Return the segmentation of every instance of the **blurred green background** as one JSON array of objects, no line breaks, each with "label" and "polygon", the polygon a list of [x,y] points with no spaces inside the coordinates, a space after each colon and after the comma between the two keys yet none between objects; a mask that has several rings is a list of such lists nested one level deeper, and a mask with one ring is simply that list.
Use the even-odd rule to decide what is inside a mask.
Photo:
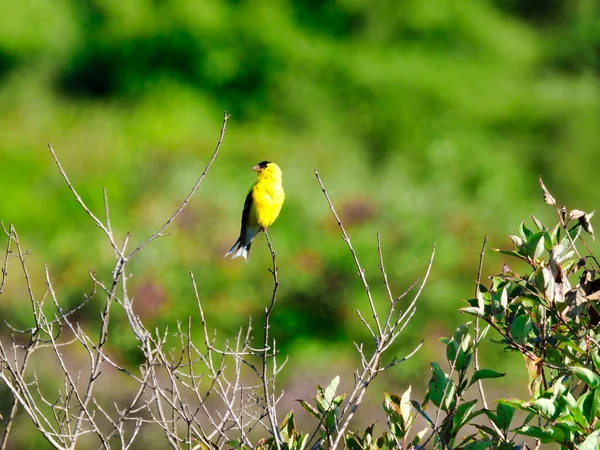
[{"label": "blurred green background", "polygon": [[[25,247],[31,249],[29,268],[39,295],[45,290],[43,268],[47,264],[63,307],[77,305],[90,286],[89,269],[107,280],[113,267],[112,251],[101,232],[75,202],[52,160],[45,143],[51,142],[76,188],[95,213],[102,215],[102,187],[107,187],[113,227],[120,241],[129,231],[136,246],[159,228],[187,195],[215,148],[224,109],[232,115],[220,155],[186,210],[169,229],[171,235],[154,242],[131,263],[130,293],[150,329],[198,315],[188,271],[194,272],[211,325],[224,337],[232,336],[250,315],[258,327],[272,288],[269,254],[262,236],[254,243],[249,263],[222,258],[237,237],[244,196],[256,175],[249,169],[260,160],[274,160],[283,168],[287,202],[270,235],[278,255],[281,286],[272,326],[280,350],[291,357],[281,383],[291,394],[286,407],[296,407],[292,401],[341,373],[343,388],[352,382],[351,369],[359,362],[351,341],[370,341],[354,312],[368,307],[351,259],[312,172],[317,167],[351,237],[379,305],[386,299],[377,265],[376,231],[380,231],[391,287],[397,296],[424,272],[435,241],[438,253],[417,313],[393,352],[402,357],[425,338],[425,347],[413,358],[385,376],[373,390],[360,423],[372,420],[369,411],[381,402],[380,390],[404,390],[410,383],[421,389],[429,378],[428,362],[443,359],[438,338],[449,335],[466,318],[455,311],[473,292],[481,243],[487,233],[491,247],[508,246],[507,234],[516,234],[518,223],[532,213],[550,223],[555,215],[542,201],[536,177],[540,174],[559,202],[588,211],[596,207],[598,144],[600,137],[600,2],[596,0],[411,0],[391,1],[337,0],[169,0],[0,0],[0,221],[14,224]],[[0,301],[0,314],[18,328],[31,323],[25,288],[14,266]],[[124,316],[116,312],[109,349],[123,361],[139,362],[139,353]],[[522,361],[491,344],[483,357],[498,370],[514,370],[521,382],[526,376]],[[80,322],[97,325],[102,298],[98,297],[80,313]],[[507,393],[515,378],[493,382],[503,395],[526,395],[525,387]],[[484,275],[500,272],[500,257],[488,251]]]}]

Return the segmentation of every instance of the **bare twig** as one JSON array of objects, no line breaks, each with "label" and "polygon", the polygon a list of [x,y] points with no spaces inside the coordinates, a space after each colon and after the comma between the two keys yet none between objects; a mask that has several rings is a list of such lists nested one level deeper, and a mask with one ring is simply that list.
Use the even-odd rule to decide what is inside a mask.
[{"label": "bare twig", "polygon": [[131,258],[147,245],[155,239],[163,235],[163,231],[169,226],[184,209],[193,195],[198,189],[200,185],[214,161],[218,155],[227,127],[227,122],[230,116],[224,110],[223,121],[219,138],[215,149],[211,158],[195,185],[179,207],[175,212],[163,225],[158,231],[147,239],[130,253],[127,258]]},{"label": "bare twig", "polygon": [[[476,298],[479,298],[481,294],[480,290],[481,278],[483,266],[484,255],[488,237],[487,234],[484,238],[480,254],[478,272],[476,282],[475,294]],[[475,340],[474,357],[473,362],[475,371],[479,370],[479,348],[481,331],[480,330],[480,319],[477,315],[475,323]],[[482,379],[479,379],[477,383],[483,406],[487,411],[488,405],[483,387]],[[501,437],[503,434],[499,427],[492,420],[488,418],[490,424]]]},{"label": "bare twig", "polygon": [[314,172],[324,195],[342,233],[342,237],[349,248],[356,266],[358,270],[358,274],[362,282],[369,301],[370,308],[378,331],[378,340],[381,339],[383,333],[376,309],[370,290],[369,286],[364,274],[364,270],[361,266],[357,255],[351,243],[350,238],[345,229],[331,201],[319,175],[318,171],[314,168]]},{"label": "bare twig", "polygon": [[10,223],[8,232],[3,223],[0,223],[1,227],[6,235],[8,236],[7,242],[7,246],[1,272],[2,274],[2,279],[0,283],[0,294],[2,293],[6,281],[6,277],[8,273],[8,264],[9,256],[11,253],[11,243],[13,232],[13,225],[14,224]]},{"label": "bare twig", "polygon": [[79,195],[70,181],[59,160],[51,144],[48,142],[48,147],[55,162],[63,178],[66,182],[69,188],[75,197],[77,201],[84,210],[92,219],[97,227],[98,227],[104,232],[108,239],[114,251],[119,254],[119,250],[113,238],[112,233],[107,226],[104,225],[100,219],[98,219],[88,207]]},{"label": "bare twig", "polygon": [[[394,299],[389,283],[383,261],[383,256],[381,246],[381,236],[377,233],[377,243],[379,258],[379,267],[382,273],[384,286],[389,300],[389,304],[385,322],[382,328],[372,295],[362,267],[343,224],[336,211],[317,170],[313,170],[323,193],[341,231],[343,240],[346,242],[358,270],[358,274],[363,284],[376,328],[376,333],[358,310],[357,312],[360,319],[375,341],[375,349],[370,357],[366,357],[362,345],[355,344],[361,360],[362,371],[357,371],[354,388],[341,411],[335,423],[335,438],[327,443],[330,449],[338,448],[352,419],[366,392],[368,385],[379,373],[404,361],[412,356],[421,347],[422,343],[417,346],[410,354],[400,359],[394,358],[390,364],[380,367],[383,354],[393,343],[413,316],[416,303],[428,278],[432,265],[435,252],[435,244],[423,282],[404,314],[398,314],[398,318],[393,322],[397,301],[408,293],[415,285],[411,286],[408,291],[401,295],[398,299]],[[317,448],[322,441],[318,440],[312,448]]]},{"label": "bare twig", "polygon": [[265,230],[264,234],[272,257],[272,268],[269,270],[273,277],[273,281],[274,285],[271,300],[269,306],[265,307],[264,339],[263,342],[264,351],[262,354],[262,379],[264,390],[265,403],[273,435],[277,448],[281,449],[281,438],[279,435],[279,431],[275,407],[275,370],[269,377],[268,370],[269,351],[271,350],[270,356],[275,360],[276,356],[274,347],[275,343],[273,339],[273,349],[270,348],[269,330],[270,326],[269,322],[271,313],[275,305],[277,296],[277,292],[279,285],[277,261],[275,252],[267,232]]}]

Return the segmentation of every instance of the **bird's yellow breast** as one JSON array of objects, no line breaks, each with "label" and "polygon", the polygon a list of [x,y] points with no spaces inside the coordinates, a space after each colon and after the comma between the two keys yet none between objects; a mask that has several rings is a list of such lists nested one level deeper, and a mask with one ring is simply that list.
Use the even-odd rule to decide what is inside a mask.
[{"label": "bird's yellow breast", "polygon": [[252,190],[253,206],[251,213],[251,222],[255,223],[260,227],[266,229],[276,220],[281,210],[285,197],[281,183],[269,182],[265,181],[258,181],[254,186]]}]

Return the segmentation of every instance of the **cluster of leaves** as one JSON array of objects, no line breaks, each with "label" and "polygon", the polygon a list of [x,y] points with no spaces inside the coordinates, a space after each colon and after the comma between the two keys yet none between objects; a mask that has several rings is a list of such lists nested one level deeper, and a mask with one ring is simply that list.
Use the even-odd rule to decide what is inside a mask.
[{"label": "cluster of leaves", "polygon": [[[310,435],[299,432],[296,427],[293,411],[290,411],[279,426],[279,436],[285,449],[286,450],[301,450],[305,449],[309,441]],[[276,449],[277,447],[274,437],[260,439],[254,447],[255,450]],[[233,448],[238,448],[242,450],[249,450],[251,448],[236,440],[230,440],[229,445]]]},{"label": "cluster of leaves", "polygon": [[[462,311],[476,317],[476,326],[471,321],[460,325],[450,338],[443,338],[449,370],[445,371],[436,363],[431,363],[432,376],[423,402],[412,401],[410,386],[402,396],[385,392],[383,406],[389,430],[376,437],[373,424],[362,433],[347,433],[346,444],[350,450],[416,449],[428,448],[472,450],[496,449],[515,450],[527,448],[526,441],[532,438],[538,443],[555,443],[566,449],[592,450],[600,446],[600,349],[598,327],[600,320],[600,279],[597,274],[600,265],[582,236],[586,233],[594,239],[594,231],[590,221],[594,213],[558,208],[555,200],[541,182],[545,200],[557,210],[558,223],[549,228],[533,216],[534,230],[521,222],[518,236],[509,236],[516,248],[498,251],[519,259],[528,265],[517,274],[504,263],[501,274],[491,277],[491,286],[486,287],[478,281],[476,295]],[[531,399],[505,398],[495,400],[495,409],[488,405],[481,380],[500,377],[505,374],[478,367],[477,351],[491,328],[497,331],[506,350],[520,352],[524,357],[529,378],[528,385]],[[305,409],[324,422],[335,420],[335,414],[322,406],[330,404],[325,401],[320,390],[319,412],[303,403]],[[426,421],[426,428],[416,433],[411,431],[419,415]],[[488,324],[483,330],[478,326],[482,320]],[[473,393],[476,385],[480,401]],[[325,396],[333,399],[333,390]],[[583,255],[579,246],[584,247],[587,253]]]},{"label": "cluster of leaves", "polygon": [[[500,400],[501,404],[527,413],[526,424],[512,431],[522,435],[534,437],[545,443],[556,443],[566,448],[596,448],[600,432],[600,369],[598,324],[600,320],[600,281],[597,277],[598,262],[589,249],[582,234],[586,233],[594,239],[594,231],[590,221],[594,213],[557,208],[556,201],[542,184],[545,201],[556,208],[559,223],[549,228],[533,216],[534,229],[530,229],[523,221],[519,229],[519,235],[510,237],[514,244],[514,249],[497,251],[517,258],[526,263],[528,268],[523,274],[515,273],[504,263],[501,275],[493,276],[488,290],[482,285],[478,286],[476,298],[469,300],[470,306],[462,310],[484,320],[502,336],[501,342],[507,350],[520,352],[524,355],[529,376],[529,391],[532,397],[528,400],[510,399]],[[577,244],[585,248],[589,254],[583,256]]]},{"label": "cluster of leaves", "polygon": [[[472,330],[472,322],[467,322],[458,327],[451,338],[442,338],[441,341],[446,344],[446,357],[450,369],[447,374],[436,362],[431,363],[432,374],[424,401],[420,403],[410,399],[410,387],[401,397],[391,394],[385,394],[384,407],[390,431],[385,433],[383,440],[377,440],[384,445],[355,447],[364,449],[397,448],[426,448],[431,439],[435,448],[446,448],[472,450],[490,448],[494,442],[507,442],[507,432],[513,413],[500,403],[495,411],[488,410],[484,405],[478,407],[478,399],[466,399],[474,386],[482,380],[501,377],[505,375],[490,369],[478,369],[475,359],[475,352],[485,337],[487,329],[481,332]],[[409,440],[409,434],[418,414],[425,419],[427,426]],[[491,426],[475,423],[474,419],[484,414],[488,416]],[[474,433],[470,434],[458,441],[458,436],[464,436],[466,426],[474,427]],[[435,416],[426,412],[431,404],[435,405]],[[365,437],[362,442],[367,442],[369,438]],[[443,412],[444,418],[440,419]]]},{"label": "cluster of leaves", "polygon": [[[495,441],[507,442],[507,433],[515,408],[501,403],[494,412],[483,408],[476,408],[477,400],[464,400],[468,390],[482,379],[496,378],[505,375],[489,369],[474,369],[474,353],[486,334],[482,332],[476,340],[471,333],[471,322],[460,325],[451,338],[442,338],[447,347],[447,356],[450,373],[446,374],[437,363],[431,363],[432,374],[425,400],[421,403],[411,399],[411,386],[401,396],[390,393],[384,393],[383,409],[389,429],[377,438],[374,423],[362,433],[350,432],[345,436],[346,447],[351,450],[371,450],[419,448],[425,448],[430,441],[443,448],[451,448],[475,450],[489,448]],[[340,378],[336,377],[325,390],[318,385],[315,400],[316,408],[305,401],[300,401],[303,408],[319,421],[322,442],[327,442],[334,431],[339,414],[339,408],[346,394],[334,395]],[[485,413],[492,423],[493,428],[483,425],[475,424],[477,432],[462,439],[456,446],[458,435],[464,435],[464,428],[469,425],[473,425],[473,419]],[[425,419],[427,426],[416,434],[411,432],[419,415]],[[426,411],[430,403],[436,407],[437,414],[433,419]],[[444,419],[440,421],[441,412],[445,413]],[[296,442],[304,441],[296,438]]]},{"label": "cluster of leaves", "polygon": [[335,430],[336,424],[340,417],[340,407],[347,396],[347,392],[336,396],[336,391],[339,384],[339,376],[336,376],[324,390],[320,385],[317,385],[317,393],[314,399],[315,407],[303,400],[299,400],[300,404],[308,413],[319,421],[319,425],[318,429],[321,439],[328,442]]}]

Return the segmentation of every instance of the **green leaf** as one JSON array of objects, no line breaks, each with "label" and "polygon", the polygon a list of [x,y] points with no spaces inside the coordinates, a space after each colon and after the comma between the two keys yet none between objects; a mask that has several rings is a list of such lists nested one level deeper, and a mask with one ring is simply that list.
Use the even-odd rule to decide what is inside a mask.
[{"label": "green leaf", "polygon": [[594,401],[596,390],[597,389],[593,389],[588,391],[581,395],[577,401],[577,403],[587,421],[590,423],[592,423],[596,416],[596,406]]},{"label": "green leaf", "polygon": [[529,334],[533,328],[533,325],[530,317],[524,314],[523,315],[517,316],[513,322],[510,329],[510,335],[514,341],[520,344],[524,344],[527,340]]},{"label": "green leaf", "polygon": [[289,437],[293,435],[295,431],[295,424],[294,420],[293,411],[290,411],[286,416],[282,422],[280,426],[280,433],[283,440],[287,441]]},{"label": "green leaf", "polygon": [[539,231],[545,231],[546,229],[546,228],[541,221],[540,221],[533,215],[531,216],[534,223],[535,224]]},{"label": "green leaf", "polygon": [[589,423],[584,415],[582,410],[580,406],[575,402],[571,402],[568,407],[569,411],[575,422],[580,428],[582,430],[583,430],[589,427]]},{"label": "green leaf", "polygon": [[[569,230],[568,235],[564,236],[559,243],[559,245],[563,245],[567,249],[571,248],[571,241],[575,242],[579,236],[579,235],[581,231],[581,225],[577,224],[576,224]],[[570,235],[570,240],[569,238]]]},{"label": "green leaf", "polygon": [[459,312],[470,314],[479,317],[483,317],[484,313],[484,311],[478,307],[466,307],[458,309]]},{"label": "green leaf", "polygon": [[316,387],[317,389],[317,394],[314,398],[318,409],[320,413],[322,413],[328,409],[328,406],[326,401],[325,401],[323,388],[322,388],[318,383]]},{"label": "green leaf", "polygon": [[600,443],[600,429],[591,433],[579,447],[579,450],[595,450],[599,447]]},{"label": "green leaf", "polygon": [[535,426],[524,426],[514,430],[519,434],[532,437],[540,440],[544,443],[548,443],[545,440],[545,436],[544,431],[542,428]]},{"label": "green leaf", "polygon": [[595,412],[596,416],[600,417],[600,388],[596,388],[594,391],[593,408]]},{"label": "green leaf", "polygon": [[482,424],[474,423],[475,424],[471,424],[479,430],[482,431],[490,436],[494,437],[498,436],[497,435],[496,431],[492,428],[488,426]]},{"label": "green leaf", "polygon": [[600,377],[593,372],[589,369],[582,367],[570,366],[569,369],[580,379],[593,389],[595,389],[600,383]]},{"label": "green leaf", "polygon": [[325,419],[324,421],[326,429],[330,430],[334,427],[335,423],[335,415],[333,411],[329,410],[330,411],[325,412]]},{"label": "green leaf", "polygon": [[446,355],[449,364],[459,371],[464,369],[471,362],[472,346],[472,338],[469,333],[469,329],[472,322],[467,322],[460,325],[454,332],[452,337],[448,342],[446,349]]},{"label": "green leaf", "polygon": [[[411,448],[415,447],[416,448],[421,441],[428,432],[429,432],[429,428],[426,428],[417,433],[417,434],[411,443]],[[392,448],[394,447],[389,447]]]},{"label": "green leaf", "polygon": [[599,355],[597,350],[596,350],[592,352],[592,360],[596,371],[600,372],[600,355]]},{"label": "green leaf", "polygon": [[411,399],[411,403],[413,406],[417,411],[428,423],[431,427],[435,427],[434,423],[431,419],[425,412],[417,401]]},{"label": "green leaf", "polygon": [[526,226],[525,221],[522,221],[520,225],[519,231],[522,239],[525,241],[529,240],[529,239],[533,234],[533,232]]},{"label": "green leaf", "polygon": [[495,422],[498,427],[504,431],[508,430],[511,422],[514,415],[515,409],[511,406],[505,404],[499,403],[496,408],[497,421]]},{"label": "green leaf", "polygon": [[481,379],[487,379],[503,377],[506,373],[500,373],[490,369],[481,369],[477,371],[476,371],[473,376],[469,384],[469,386],[470,386],[476,382]]},{"label": "green leaf", "polygon": [[344,393],[337,396],[333,399],[333,403],[334,407],[339,407],[348,394],[347,392]]},{"label": "green leaf", "polygon": [[540,257],[544,250],[544,237],[545,231],[535,232],[527,241],[526,250],[529,256],[536,260]]},{"label": "green leaf", "polygon": [[307,446],[310,436],[309,434],[305,434],[301,436],[296,446],[296,450],[302,450]]},{"label": "green leaf", "polygon": [[521,237],[512,235],[509,235],[509,237],[513,242],[517,248],[521,247],[523,244],[523,240]]},{"label": "green leaf", "polygon": [[544,234],[544,246],[546,251],[549,252],[551,251],[553,247],[557,244],[557,239],[556,235],[553,234],[554,230],[546,230]]},{"label": "green leaf", "polygon": [[456,389],[452,381],[447,374],[444,373],[437,363],[433,362],[431,364],[433,373],[429,383],[429,389],[428,393],[431,400],[435,405],[445,411],[447,411],[453,400]]},{"label": "green leaf", "polygon": [[305,401],[303,400],[297,400],[306,411],[314,417],[318,419],[320,419],[320,415],[319,411]]},{"label": "green leaf", "polygon": [[351,432],[349,432],[346,438],[346,445],[349,450],[364,450],[363,446],[361,444],[360,439],[355,433]]},{"label": "green leaf", "polygon": [[465,424],[468,417],[477,401],[478,400],[472,400],[461,404],[457,407],[454,415],[453,420],[452,434],[456,434]]},{"label": "green leaf", "polygon": [[560,417],[554,422],[556,426],[561,426],[565,429],[571,432],[579,434],[583,431],[582,427],[574,420],[572,415],[569,414],[564,416]]},{"label": "green leaf", "polygon": [[330,383],[326,389],[325,390],[324,397],[328,408],[331,408],[331,405],[335,396],[335,392],[339,384],[339,380],[340,380],[339,376],[336,376]]},{"label": "green leaf", "polygon": [[500,297],[500,304],[502,308],[503,311],[506,310],[506,309],[508,305],[508,292],[506,284],[502,289]]},{"label": "green leaf", "polygon": [[551,426],[544,431],[544,437],[542,438],[542,442],[553,442],[561,444],[565,441],[566,437],[564,430],[559,427],[553,427]]},{"label": "green leaf", "polygon": [[551,399],[543,398],[539,398],[532,403],[532,406],[538,411],[545,417],[550,420],[553,419],[556,412],[556,408],[555,404]]},{"label": "green leaf", "polygon": [[500,404],[516,409],[526,411],[528,410],[529,403],[523,400],[515,398],[507,398],[503,399],[499,399],[497,402]]},{"label": "green leaf", "polygon": [[483,441],[478,441],[467,444],[464,448],[464,450],[486,450],[484,449],[491,448],[494,444],[494,442],[489,440],[481,440]]},{"label": "green leaf", "polygon": [[390,428],[395,437],[400,439],[405,436],[408,428],[406,421],[404,418],[401,405],[403,400],[396,394],[384,393],[383,409],[387,417]]},{"label": "green leaf", "polygon": [[407,433],[410,426],[413,418],[413,414],[411,413],[412,407],[410,402],[411,386],[409,385],[408,389],[404,393],[401,398],[400,407],[402,417],[405,423],[407,428]]},{"label": "green leaf", "polygon": [[499,253],[511,256],[524,260],[526,260],[526,258],[518,252],[517,251],[509,250],[491,249]]},{"label": "green leaf", "polygon": [[490,325],[487,325],[484,329],[480,331],[479,335],[479,339],[478,341],[474,343],[475,348],[476,348],[482,343],[484,339],[491,327]]},{"label": "green leaf", "polygon": [[453,365],[457,355],[459,348],[458,343],[453,339],[451,339],[446,346],[446,354],[447,360],[450,365]]}]

